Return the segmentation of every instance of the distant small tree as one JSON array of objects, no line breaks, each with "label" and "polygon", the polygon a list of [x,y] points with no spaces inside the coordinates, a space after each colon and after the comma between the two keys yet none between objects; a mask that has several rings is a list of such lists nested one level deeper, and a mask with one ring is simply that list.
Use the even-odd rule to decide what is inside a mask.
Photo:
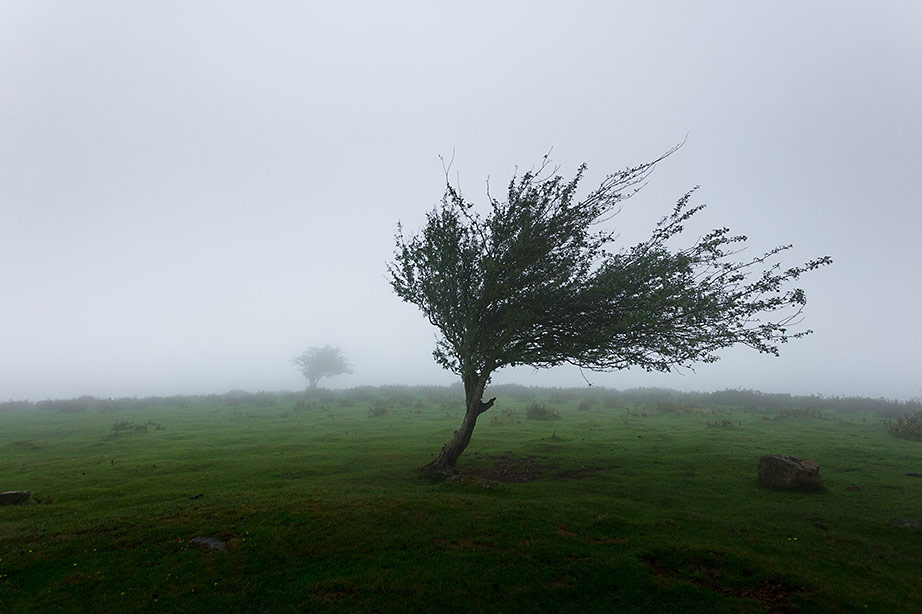
[{"label": "distant small tree", "polygon": [[320,378],[353,373],[352,366],[339,348],[328,344],[322,347],[313,347],[293,358],[291,362],[297,365],[301,370],[304,376],[309,382],[309,389],[316,389]]},{"label": "distant small tree", "polygon": [[746,237],[731,235],[726,227],[713,230],[682,249],[671,246],[691,217],[704,207],[690,205],[692,192],[687,192],[653,230],[651,237],[629,248],[616,251],[608,249],[617,236],[603,224],[618,211],[619,203],[636,193],[655,166],[675,148],[656,161],[611,174],[580,200],[576,192],[586,167],[581,166],[572,181],[546,172],[549,163],[511,179],[504,202],[493,198],[484,216],[448,180],[441,205],[433,209],[419,234],[406,237],[398,224],[395,259],[389,266],[391,287],[400,298],[417,306],[440,333],[434,353],[437,363],[459,375],[464,385],[466,409],[460,428],[426,469],[449,474],[469,442],[478,416],[489,409],[496,399],[484,402],[482,397],[493,372],[507,366],[549,367],[566,363],[600,371],[637,367],[650,371],[667,371],[698,362],[716,362],[719,349],[741,344],[777,356],[779,345],[806,335],[809,331],[792,331],[807,300],[804,291],[787,285],[805,273],[832,261],[824,256],[786,270],[770,260],[791,246],[782,246],[748,259],[734,259]]}]

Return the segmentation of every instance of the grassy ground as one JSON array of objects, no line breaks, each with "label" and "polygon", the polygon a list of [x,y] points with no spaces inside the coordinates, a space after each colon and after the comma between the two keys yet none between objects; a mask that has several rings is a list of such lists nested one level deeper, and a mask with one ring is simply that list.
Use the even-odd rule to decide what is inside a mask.
[{"label": "grassy ground", "polygon": [[[528,420],[527,402],[503,398],[483,417],[461,462],[465,477],[437,482],[421,478],[416,468],[430,460],[461,420],[458,405],[435,400],[399,403],[370,400],[346,403],[281,401],[257,405],[201,400],[185,405],[59,413],[37,409],[0,413],[0,490],[31,490],[36,500],[26,505],[0,507],[0,612],[130,612],[428,612],[447,607],[459,612],[799,612],[921,612],[922,529],[895,521],[922,521],[922,480],[906,474],[922,472],[922,442],[893,438],[872,414],[758,413],[727,409],[648,409],[539,398],[558,419]],[[792,454],[819,462],[826,491],[821,493],[783,493],[761,487],[756,480],[757,459],[764,453]],[[227,541],[227,552],[198,549],[190,540],[203,536]]]}]

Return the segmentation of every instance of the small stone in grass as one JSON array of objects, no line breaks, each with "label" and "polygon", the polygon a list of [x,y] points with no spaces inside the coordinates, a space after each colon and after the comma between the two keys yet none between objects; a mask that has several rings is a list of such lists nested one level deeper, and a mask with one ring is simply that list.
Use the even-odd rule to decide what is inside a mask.
[{"label": "small stone in grass", "polygon": [[190,541],[197,547],[204,550],[210,550],[227,551],[227,542],[221,539],[205,537],[196,537]]},{"label": "small stone in grass", "polygon": [[0,493],[0,505],[13,505],[25,503],[30,499],[31,495],[30,491],[8,491]]}]

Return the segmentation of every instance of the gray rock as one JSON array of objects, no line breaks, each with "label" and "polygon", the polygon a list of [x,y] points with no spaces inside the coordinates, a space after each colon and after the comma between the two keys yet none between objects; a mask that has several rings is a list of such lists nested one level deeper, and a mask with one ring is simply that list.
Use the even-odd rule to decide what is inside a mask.
[{"label": "gray rock", "polygon": [[204,550],[208,550],[227,551],[228,545],[226,541],[217,538],[201,537],[196,537],[190,541],[197,547]]},{"label": "gray rock", "polygon": [[822,488],[819,472],[819,467],[817,463],[797,457],[782,455],[765,455],[760,458],[758,466],[758,478],[761,483],[770,487],[785,490],[818,490]]},{"label": "gray rock", "polygon": [[30,491],[8,491],[0,493],[0,505],[13,505],[25,503],[30,499],[31,495]]}]

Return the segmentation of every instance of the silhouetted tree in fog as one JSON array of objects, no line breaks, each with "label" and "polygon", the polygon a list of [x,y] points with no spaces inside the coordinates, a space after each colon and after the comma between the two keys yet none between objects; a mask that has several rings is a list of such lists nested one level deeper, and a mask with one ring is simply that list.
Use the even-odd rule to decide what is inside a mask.
[{"label": "silhouetted tree in fog", "polygon": [[787,287],[803,273],[832,262],[827,256],[784,270],[771,259],[792,246],[781,246],[748,260],[733,260],[746,237],[731,235],[726,227],[713,230],[685,248],[676,249],[668,245],[703,206],[690,206],[691,190],[655,227],[650,238],[630,248],[609,252],[616,233],[603,227],[624,200],[637,192],[656,164],[677,150],[677,146],[655,161],[608,175],[596,189],[579,199],[576,192],[587,166],[582,165],[569,182],[549,171],[547,156],[539,169],[512,177],[504,202],[487,194],[490,206],[484,216],[447,180],[442,202],[427,215],[427,223],[419,233],[406,237],[399,223],[394,261],[387,266],[391,284],[398,297],[417,306],[441,334],[433,354],[438,363],[460,376],[464,386],[466,411],[460,427],[427,469],[449,474],[469,442],[478,417],[492,406],[496,399],[482,400],[493,371],[508,366],[549,367],[566,363],[595,370],[615,370],[635,366],[651,371],[669,371],[676,367],[718,360],[717,350],[740,343],[776,356],[779,344],[807,335],[810,331],[791,332],[806,302],[804,291]]},{"label": "silhouetted tree in fog", "polygon": [[334,376],[353,372],[352,365],[348,362],[340,349],[329,344],[322,347],[313,347],[293,358],[291,362],[299,366],[304,376],[309,382],[309,389],[316,389],[320,378]]}]

